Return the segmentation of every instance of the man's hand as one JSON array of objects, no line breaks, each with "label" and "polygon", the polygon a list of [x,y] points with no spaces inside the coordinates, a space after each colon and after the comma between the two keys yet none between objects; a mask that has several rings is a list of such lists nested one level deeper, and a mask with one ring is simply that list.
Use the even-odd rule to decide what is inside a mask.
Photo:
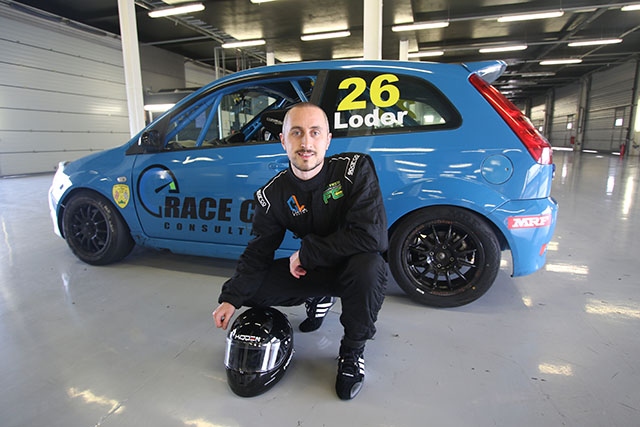
[{"label": "man's hand", "polygon": [[223,302],[213,311],[212,315],[215,322],[216,327],[226,330],[229,322],[235,312],[235,307],[231,304],[227,302]]},{"label": "man's hand", "polygon": [[296,251],[295,253],[290,256],[290,272],[294,277],[299,279],[300,278],[305,275],[306,275],[306,271],[302,266],[299,259],[299,251]]}]

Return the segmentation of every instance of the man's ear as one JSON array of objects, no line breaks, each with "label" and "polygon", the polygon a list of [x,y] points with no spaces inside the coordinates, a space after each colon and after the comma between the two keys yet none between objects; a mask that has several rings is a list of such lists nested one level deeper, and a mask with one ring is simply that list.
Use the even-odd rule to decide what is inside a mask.
[{"label": "man's ear", "polygon": [[285,150],[286,152],[286,145],[285,147],[284,137],[283,133],[280,133],[279,136],[280,141],[282,146]]}]

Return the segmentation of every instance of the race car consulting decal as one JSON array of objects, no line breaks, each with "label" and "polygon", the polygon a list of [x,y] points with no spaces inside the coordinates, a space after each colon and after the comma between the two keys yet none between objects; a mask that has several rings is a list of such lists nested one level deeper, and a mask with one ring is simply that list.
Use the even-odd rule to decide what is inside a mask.
[{"label": "race car consulting decal", "polygon": [[218,198],[183,194],[175,173],[166,166],[157,164],[148,167],[141,173],[137,183],[137,196],[144,211],[151,216],[162,221],[161,226],[164,230],[170,230],[180,232],[187,232],[236,234],[241,235],[248,233],[245,226],[239,227],[231,225],[234,221],[244,224],[251,224],[256,202],[252,197],[237,203],[231,198]]}]

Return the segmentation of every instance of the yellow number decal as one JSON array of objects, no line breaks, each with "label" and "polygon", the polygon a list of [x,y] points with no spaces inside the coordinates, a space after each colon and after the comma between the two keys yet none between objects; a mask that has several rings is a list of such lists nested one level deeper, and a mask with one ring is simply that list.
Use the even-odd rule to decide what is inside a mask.
[{"label": "yellow number decal", "polygon": [[339,89],[349,89],[352,85],[355,88],[339,103],[337,110],[340,111],[349,110],[366,109],[366,101],[362,100],[355,100],[366,90],[366,83],[364,79],[357,77],[353,77],[351,78],[347,78],[339,83]]},{"label": "yellow number decal", "polygon": [[[392,74],[383,74],[374,78],[371,83],[370,92],[370,98],[374,106],[383,108],[394,105],[400,100],[400,94],[399,89],[391,83],[399,81],[398,77]],[[338,105],[337,111],[366,109],[366,100],[357,99],[365,92],[367,84],[363,78],[357,77],[351,77],[343,80],[339,85],[339,89],[346,89],[353,88]]]},{"label": "yellow number decal", "polygon": [[[370,93],[371,100],[374,105],[382,108],[394,105],[399,101],[400,97],[399,89],[394,84],[389,84],[399,81],[398,77],[392,74],[383,74],[374,78],[371,84]],[[386,100],[383,99],[383,94],[387,93]]]}]

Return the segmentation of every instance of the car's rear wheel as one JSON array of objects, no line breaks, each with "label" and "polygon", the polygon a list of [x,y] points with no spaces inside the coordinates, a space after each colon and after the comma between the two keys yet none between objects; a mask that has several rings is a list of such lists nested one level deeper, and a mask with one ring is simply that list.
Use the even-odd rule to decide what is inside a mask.
[{"label": "car's rear wheel", "polygon": [[82,191],[72,196],[66,204],[63,215],[62,222],[63,232],[66,240],[73,253],[84,262],[94,265],[106,265],[120,260],[130,253],[134,245],[129,229],[121,216],[110,202],[102,196],[94,192],[88,191]]},{"label": "car's rear wheel", "polygon": [[454,307],[469,303],[479,298],[492,286],[500,267],[500,247],[495,234],[490,226],[478,215],[468,210],[452,207],[432,207],[415,212],[406,217],[394,230],[391,236],[388,257],[392,273],[399,286],[414,300],[426,305],[441,307]]}]

